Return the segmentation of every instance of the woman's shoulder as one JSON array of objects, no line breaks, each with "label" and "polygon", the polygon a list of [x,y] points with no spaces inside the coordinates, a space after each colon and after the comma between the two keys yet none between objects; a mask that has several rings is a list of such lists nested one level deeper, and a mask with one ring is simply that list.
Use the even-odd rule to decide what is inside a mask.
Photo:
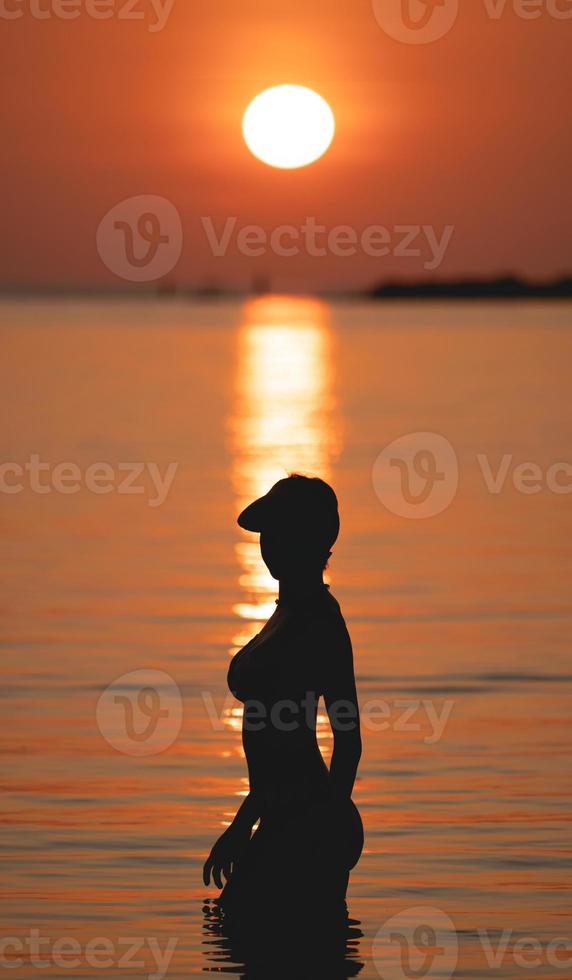
[{"label": "woman's shoulder", "polygon": [[337,647],[347,646],[350,642],[347,626],[339,602],[328,589],[324,594],[319,604],[314,608],[313,613],[308,625],[310,633],[315,637],[327,641],[329,645]]},{"label": "woman's shoulder", "polygon": [[329,617],[332,621],[345,624],[340,603],[329,588],[325,591],[323,606]]},{"label": "woman's shoulder", "polygon": [[[352,643],[339,603],[334,595],[328,595],[307,625],[304,649],[307,661],[317,673],[316,689],[324,694],[337,691],[342,692],[350,691],[354,680],[354,665]],[[340,697],[350,696],[340,692]]]}]

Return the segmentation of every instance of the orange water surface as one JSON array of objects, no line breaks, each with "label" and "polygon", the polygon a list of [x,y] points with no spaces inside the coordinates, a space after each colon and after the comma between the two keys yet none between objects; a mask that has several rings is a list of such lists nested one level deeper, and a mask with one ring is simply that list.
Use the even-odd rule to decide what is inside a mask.
[{"label": "orange water surface", "polygon": [[[34,453],[47,464],[45,482],[59,463],[74,463],[84,475],[91,465],[178,464],[167,498],[158,506],[147,469],[138,482],[144,492],[38,492],[24,478],[22,491],[0,493],[3,551],[0,565],[3,636],[2,816],[3,934],[8,977],[189,977],[215,972],[273,980],[281,955],[257,968],[238,962],[209,919],[214,890],[203,887],[200,869],[212,843],[236,811],[248,787],[240,738],[241,710],[225,689],[228,660],[273,610],[277,590],[260,560],[255,536],[240,531],[234,520],[242,506],[288,472],[316,473],[333,483],[340,499],[343,531],[327,574],[352,633],[364,727],[364,753],[354,794],[366,828],[366,847],[348,890],[353,937],[338,975],[399,980],[406,976],[450,977],[449,962],[412,973],[406,961],[385,959],[374,936],[393,915],[449,916],[454,928],[444,943],[455,948],[455,976],[461,979],[572,976],[570,706],[572,671],[570,651],[572,496],[546,487],[524,494],[513,485],[513,467],[531,462],[544,474],[555,463],[572,463],[570,306],[565,304],[329,304],[316,299],[264,297],[243,302],[5,300],[1,305],[1,461],[24,465]],[[420,521],[400,517],[381,501],[372,481],[373,464],[385,445],[408,433],[437,433],[452,443],[461,473],[456,497],[442,513]],[[135,671],[170,677],[175,691],[153,720],[151,702],[133,700],[134,738],[118,730],[117,704],[99,700],[110,684]],[[497,494],[488,490],[477,457],[486,456],[493,471],[510,455],[507,481]],[[300,892],[300,930],[312,937],[312,874]],[[515,944],[524,937],[536,940],[537,965],[521,966]],[[164,745],[146,744],[146,725],[167,726]],[[42,936],[43,968],[27,942],[34,929]],[[171,942],[173,952],[162,975],[153,956]],[[323,714],[318,737],[327,757],[332,742]],[[140,952],[125,963],[126,937],[139,938]],[[558,937],[568,942],[557,965],[549,944]],[[496,967],[487,956],[504,938],[507,946]],[[123,698],[136,697],[126,681]]]}]

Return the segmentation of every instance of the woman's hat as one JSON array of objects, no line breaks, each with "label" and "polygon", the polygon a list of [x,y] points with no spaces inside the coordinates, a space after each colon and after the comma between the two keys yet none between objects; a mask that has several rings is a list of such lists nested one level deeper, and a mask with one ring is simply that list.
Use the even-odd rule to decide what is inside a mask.
[{"label": "woman's hat", "polygon": [[238,522],[243,529],[256,532],[267,530],[282,530],[307,533],[312,540],[318,539],[325,549],[329,550],[338,537],[340,526],[337,497],[332,488],[321,479],[297,475],[293,475],[276,483],[268,493],[251,504],[239,515]]}]

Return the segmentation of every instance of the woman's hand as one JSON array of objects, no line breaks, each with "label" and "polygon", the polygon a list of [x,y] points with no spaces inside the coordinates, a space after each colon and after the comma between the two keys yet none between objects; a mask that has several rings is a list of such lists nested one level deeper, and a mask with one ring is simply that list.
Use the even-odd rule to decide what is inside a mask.
[{"label": "woman's hand", "polygon": [[251,835],[251,829],[248,825],[232,824],[221,836],[213,847],[203,869],[203,879],[205,886],[209,886],[212,874],[213,882],[219,889],[223,889],[222,873],[227,881],[230,879],[234,865],[248,845]]}]

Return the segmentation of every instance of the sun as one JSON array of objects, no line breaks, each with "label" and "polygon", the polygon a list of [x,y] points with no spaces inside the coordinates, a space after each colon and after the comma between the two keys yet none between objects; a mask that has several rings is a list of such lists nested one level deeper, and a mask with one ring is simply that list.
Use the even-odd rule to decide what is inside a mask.
[{"label": "sun", "polygon": [[335,119],[332,109],[322,96],[310,89],[299,85],[280,85],[261,92],[248,106],[243,119],[243,133],[246,144],[255,157],[270,166],[282,169],[294,169],[306,166],[321,158],[331,145],[335,132]]}]

